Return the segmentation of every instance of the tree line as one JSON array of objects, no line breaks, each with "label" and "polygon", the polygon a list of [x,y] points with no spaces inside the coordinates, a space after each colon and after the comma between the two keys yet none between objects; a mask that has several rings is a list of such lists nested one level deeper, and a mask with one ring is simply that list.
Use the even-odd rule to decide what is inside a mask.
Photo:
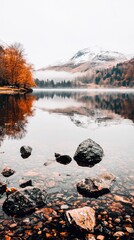
[{"label": "tree line", "polygon": [[110,69],[101,70],[97,70],[96,73],[95,80],[94,80],[96,84],[101,85],[101,84],[107,86],[113,86],[118,87],[122,86],[127,87],[134,87],[134,59],[130,59],[132,60],[126,62],[117,64],[117,65]]},{"label": "tree line", "polygon": [[19,43],[14,43],[16,44],[10,44],[12,45],[6,47],[2,46],[0,46],[0,86],[10,86],[20,88],[30,88],[36,86],[36,85],[33,78],[33,73],[32,75],[33,68],[31,64],[27,63],[27,60],[26,60],[23,46]]},{"label": "tree line", "polygon": [[71,88],[72,86],[72,85],[71,81],[66,81],[64,80],[60,82],[54,82],[54,80],[49,80],[47,79],[46,81],[42,80],[40,80],[36,78],[35,80],[35,84],[40,88]]}]

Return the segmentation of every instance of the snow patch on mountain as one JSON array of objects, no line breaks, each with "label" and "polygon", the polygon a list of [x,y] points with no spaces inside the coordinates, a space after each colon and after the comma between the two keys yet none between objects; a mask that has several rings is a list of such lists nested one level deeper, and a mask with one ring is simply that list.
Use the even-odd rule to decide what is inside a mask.
[{"label": "snow patch on mountain", "polygon": [[77,52],[69,61],[69,62],[74,64],[77,65],[81,63],[89,62],[93,63],[97,63],[111,61],[116,61],[121,62],[127,60],[127,57],[123,54],[118,52],[112,51],[103,50],[103,49],[98,47],[95,47],[91,48],[86,48]]}]

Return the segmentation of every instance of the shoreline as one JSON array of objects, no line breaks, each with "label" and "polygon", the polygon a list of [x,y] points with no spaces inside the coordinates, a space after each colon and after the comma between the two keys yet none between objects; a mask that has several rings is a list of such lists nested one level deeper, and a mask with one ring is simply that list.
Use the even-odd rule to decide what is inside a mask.
[{"label": "shoreline", "polygon": [[39,91],[48,92],[52,92],[50,91],[55,92],[130,92],[134,93],[134,87],[133,89],[131,88],[33,88],[33,92]]},{"label": "shoreline", "polygon": [[7,87],[3,86],[5,87],[0,87],[0,94],[22,94],[34,91],[31,89],[19,88]]}]

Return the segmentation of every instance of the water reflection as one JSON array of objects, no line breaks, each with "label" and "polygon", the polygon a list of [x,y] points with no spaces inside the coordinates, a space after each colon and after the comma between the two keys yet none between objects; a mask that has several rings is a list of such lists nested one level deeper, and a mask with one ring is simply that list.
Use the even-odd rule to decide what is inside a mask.
[{"label": "water reflection", "polygon": [[24,137],[27,131],[26,132],[26,128],[27,120],[28,116],[32,116],[33,114],[33,109],[32,107],[34,99],[35,101],[35,96],[29,95],[2,95],[4,94],[0,95],[0,141],[0,145],[6,135],[7,136],[10,138],[16,139],[20,139]]},{"label": "water reflection", "polygon": [[[47,92],[35,92],[34,94],[37,98],[37,100],[42,99],[46,100],[42,106],[38,105],[41,109],[47,111],[51,113],[56,113],[69,116],[71,121],[78,127],[87,127],[92,121],[98,123],[98,124],[115,122],[113,123],[120,123],[121,118],[130,120],[134,122],[134,93],[123,93],[111,92],[113,93],[105,92],[101,93],[95,92],[57,92],[55,91],[51,92]],[[57,105],[54,103],[58,101]],[[51,105],[50,103],[51,100]]]}]

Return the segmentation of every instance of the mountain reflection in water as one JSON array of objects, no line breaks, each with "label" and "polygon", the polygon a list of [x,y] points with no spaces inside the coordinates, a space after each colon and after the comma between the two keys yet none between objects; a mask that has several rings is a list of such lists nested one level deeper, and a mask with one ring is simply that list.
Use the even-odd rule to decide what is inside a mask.
[{"label": "mountain reflection in water", "polygon": [[19,95],[0,95],[0,143],[6,135],[10,138],[19,139],[24,137],[27,131],[26,129],[28,117],[33,116],[34,112],[33,108],[33,104],[36,99],[36,107],[41,109],[50,113],[55,113],[64,115],[69,116],[71,121],[78,127],[86,127],[92,122],[99,124],[118,123],[123,119],[128,119],[134,122],[134,94],[130,93],[109,93],[75,92],[58,92],[54,91],[50,92],[44,92],[42,91],[38,92],[34,91],[33,94]]},{"label": "mountain reflection in water", "polygon": [[[45,99],[45,104],[41,105],[36,105],[41,109],[48,112],[52,113],[56,113],[69,116],[71,120],[78,126],[82,127],[86,127],[91,121],[93,121],[99,124],[104,123],[113,122],[120,122],[121,119],[128,119],[134,122],[134,93],[121,93],[114,92],[110,93],[104,92],[105,93],[89,92],[58,92],[54,91],[52,92],[35,92],[33,93],[37,100],[41,99]],[[54,103],[57,101],[57,105]]]}]

